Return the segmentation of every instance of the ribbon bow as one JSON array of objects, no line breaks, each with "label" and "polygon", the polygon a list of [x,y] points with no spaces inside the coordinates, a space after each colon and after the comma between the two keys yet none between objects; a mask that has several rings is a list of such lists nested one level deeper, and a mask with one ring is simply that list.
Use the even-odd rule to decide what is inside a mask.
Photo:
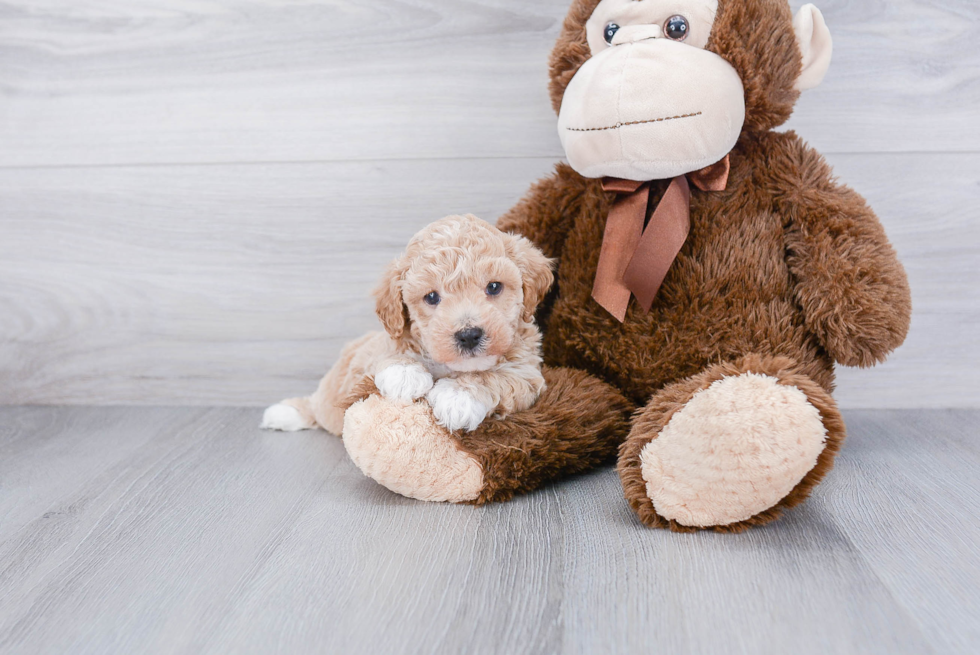
[{"label": "ribbon bow", "polygon": [[644,224],[649,197],[650,183],[611,178],[603,179],[603,190],[618,193],[607,219],[592,295],[598,303],[620,321],[624,321],[631,294],[635,296],[644,313],[649,312],[652,303],[669,269],[687,238],[690,228],[690,183],[702,191],[722,191],[726,190],[730,167],[730,159],[728,155],[722,160],[706,168],[673,179],[645,229]]}]

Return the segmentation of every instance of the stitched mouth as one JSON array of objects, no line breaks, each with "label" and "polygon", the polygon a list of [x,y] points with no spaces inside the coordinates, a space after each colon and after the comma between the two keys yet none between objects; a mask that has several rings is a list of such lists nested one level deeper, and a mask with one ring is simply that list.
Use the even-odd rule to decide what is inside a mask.
[{"label": "stitched mouth", "polygon": [[703,112],[697,112],[688,114],[639,121],[621,122],[611,126],[588,128],[566,128],[567,131],[578,132],[584,132],[605,131],[617,129],[628,126],[663,122],[700,116]]}]

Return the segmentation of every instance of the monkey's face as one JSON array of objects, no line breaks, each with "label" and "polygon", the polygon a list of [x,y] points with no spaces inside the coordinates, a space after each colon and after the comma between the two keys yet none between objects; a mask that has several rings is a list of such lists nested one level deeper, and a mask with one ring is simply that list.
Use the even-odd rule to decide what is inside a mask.
[{"label": "monkey's face", "polygon": [[717,0],[601,0],[585,26],[591,55],[567,86],[559,115],[559,134],[571,167],[587,178],[609,176],[635,180],[671,178],[712,164],[723,158],[736,144],[746,115],[742,83],[736,70],[720,56],[705,50],[717,9]]},{"label": "monkey's face", "polygon": [[800,90],[817,85],[830,62],[831,38],[818,9],[807,4],[794,19],[785,0],[575,0],[552,60],[552,92],[555,103],[560,98],[559,133],[570,166],[582,175],[591,178],[610,176],[639,181],[670,178],[714,164],[734,148],[742,131],[770,129],[788,118]]}]

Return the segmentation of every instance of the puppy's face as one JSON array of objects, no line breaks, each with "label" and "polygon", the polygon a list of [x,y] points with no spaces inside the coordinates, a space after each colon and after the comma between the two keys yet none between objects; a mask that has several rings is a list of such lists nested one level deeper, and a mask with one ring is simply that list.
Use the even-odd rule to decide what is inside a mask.
[{"label": "puppy's face", "polygon": [[[456,371],[486,370],[518,345],[524,324],[532,320],[534,308],[550,287],[552,280],[550,262],[525,239],[506,234],[474,217],[448,217],[432,224],[414,237],[403,257],[391,266],[378,294],[378,313],[389,332],[396,340],[408,338],[429,358]],[[391,298],[397,290],[397,303]]]},{"label": "puppy's face", "polygon": [[482,256],[464,251],[437,258],[424,257],[406,275],[402,296],[414,325],[414,331],[425,353],[435,361],[455,370],[481,370],[494,364],[513,347],[523,309],[522,277],[516,265],[505,257]]}]

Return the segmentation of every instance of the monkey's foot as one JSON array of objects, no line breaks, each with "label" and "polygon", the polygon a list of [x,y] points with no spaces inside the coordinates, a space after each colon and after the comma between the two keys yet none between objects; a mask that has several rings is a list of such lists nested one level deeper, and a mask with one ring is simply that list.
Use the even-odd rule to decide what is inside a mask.
[{"label": "monkey's foot", "polygon": [[630,436],[621,449],[620,472],[628,499],[645,524],[680,530],[710,528],[733,531],[773,520],[783,508],[800,503],[829,469],[845,431],[832,399],[807,377],[792,372],[789,360],[756,358],[748,362],[719,366],[660,391],[636,418]]},{"label": "monkey's foot", "polygon": [[343,442],[353,462],[366,475],[392,491],[405,496],[426,501],[466,502],[475,500],[483,488],[483,470],[475,458],[461,449],[458,441],[435,421],[430,406],[424,402],[405,405],[373,395],[350,406],[344,417]]}]

